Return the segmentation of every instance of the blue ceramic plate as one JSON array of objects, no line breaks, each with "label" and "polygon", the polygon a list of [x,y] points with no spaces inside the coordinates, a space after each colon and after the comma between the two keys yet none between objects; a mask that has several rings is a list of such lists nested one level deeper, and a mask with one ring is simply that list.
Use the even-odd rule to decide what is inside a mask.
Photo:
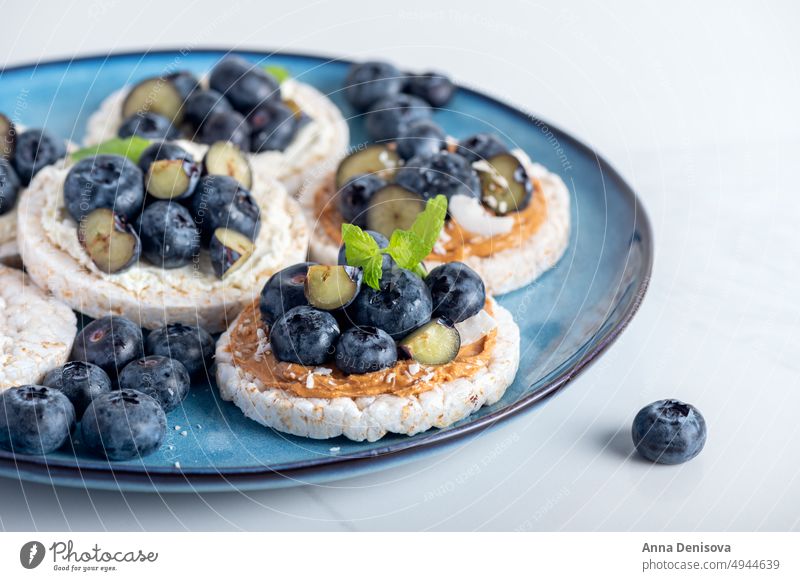
[{"label": "blue ceramic plate", "polygon": [[[499,299],[514,315],[523,335],[520,373],[500,402],[445,430],[431,430],[413,437],[389,436],[375,443],[356,443],[343,439],[320,441],[293,437],[268,430],[245,418],[234,405],[222,401],[211,384],[195,385],[182,410],[170,413],[168,439],[159,452],[141,460],[111,464],[93,459],[79,448],[76,454],[61,452],[42,457],[16,456],[0,451],[0,475],[60,485],[146,491],[200,491],[269,488],[332,480],[381,469],[442,448],[442,444],[476,433],[558,391],[601,354],[624,329],[644,297],[653,261],[653,239],[648,219],[634,193],[613,168],[587,146],[554,127],[483,94],[460,88],[447,111],[436,112],[436,120],[452,135],[459,138],[483,130],[496,131],[564,178],[572,194],[572,232],[568,251],[558,265],[532,285]],[[111,55],[17,67],[0,72],[0,102],[3,112],[27,126],[44,126],[59,135],[79,142],[89,115],[109,93],[136,80],[181,68],[200,73],[208,70],[225,51],[201,50],[186,54],[176,51]],[[246,57],[285,67],[293,76],[329,94],[350,121],[353,144],[365,141],[362,122],[344,100],[340,88],[350,63],[318,57],[288,54],[244,53]]]}]

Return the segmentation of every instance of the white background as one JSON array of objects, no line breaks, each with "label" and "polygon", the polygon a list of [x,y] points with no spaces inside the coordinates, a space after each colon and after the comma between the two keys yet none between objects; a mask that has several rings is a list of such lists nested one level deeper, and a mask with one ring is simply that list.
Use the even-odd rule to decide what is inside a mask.
[{"label": "white background", "polygon": [[[196,44],[326,53],[356,58],[384,57],[411,69],[435,68],[543,116],[593,145],[623,173],[642,197],[654,224],[657,251],[653,282],[640,314],[614,347],[582,377],[549,402],[446,454],[374,475],[328,485],[257,493],[196,496],[124,494],[57,489],[0,479],[0,527],[6,530],[226,530],[230,529],[399,530],[800,530],[800,244],[797,224],[800,219],[800,76],[800,6],[791,2],[745,2],[637,1],[606,3],[459,2],[450,4],[404,0],[393,2],[144,1],[34,2],[3,3],[0,61],[9,64],[111,50]],[[629,423],[646,402],[672,396],[697,404],[709,423],[709,441],[700,457],[681,467],[653,466],[630,456]],[[212,36],[201,33],[219,19]]]}]

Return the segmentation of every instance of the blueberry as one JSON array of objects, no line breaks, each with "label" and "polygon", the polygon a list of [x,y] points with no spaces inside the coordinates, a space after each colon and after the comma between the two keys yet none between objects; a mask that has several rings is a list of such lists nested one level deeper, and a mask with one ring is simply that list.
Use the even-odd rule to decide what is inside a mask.
[{"label": "blueberry", "polygon": [[143,457],[156,451],[161,445],[166,436],[166,416],[159,403],[153,398],[139,391],[127,390],[119,390],[97,397],[87,409],[81,421],[81,432],[84,445],[94,454],[114,461],[127,460],[138,456]]},{"label": "blueberry", "polygon": [[250,151],[250,128],[245,119],[242,115],[235,111],[219,111],[212,114],[206,120],[200,128],[196,137],[197,141],[208,145],[218,142],[230,142],[244,151]]},{"label": "blueberry", "polygon": [[268,102],[260,105],[251,112],[247,119],[251,129],[250,148],[251,152],[276,151],[284,151],[293,140],[298,130],[298,122],[293,111],[280,102]]},{"label": "blueberry", "polygon": [[144,150],[139,157],[138,166],[142,173],[145,174],[149,171],[152,163],[158,160],[184,160],[190,162],[194,162],[193,156],[178,144],[161,141],[153,143]]},{"label": "blueberry", "polygon": [[81,417],[92,400],[99,396],[111,391],[112,385],[110,378],[101,368],[91,363],[80,361],[71,361],[58,368],[49,371],[45,376],[42,382],[45,386],[62,391],[74,406],[77,417]]},{"label": "blueberry", "polygon": [[172,140],[180,138],[180,133],[168,118],[151,112],[138,112],[124,119],[117,132],[119,137],[124,138],[135,136],[145,139],[162,140]]},{"label": "blueberry", "polygon": [[186,70],[178,71],[166,76],[166,78],[177,90],[183,100],[185,101],[196,91],[200,89],[200,82],[196,76],[191,72]]},{"label": "blueberry", "polygon": [[354,177],[346,183],[339,193],[338,200],[338,207],[344,221],[358,226],[362,228],[366,228],[366,210],[369,202],[373,194],[378,190],[386,185],[386,181],[377,175],[371,174],[365,174]]},{"label": "blueberry", "polygon": [[262,288],[259,304],[262,322],[269,327],[287,311],[298,306],[308,305],[304,289],[308,267],[316,263],[306,262],[290,266],[272,275]]},{"label": "blueberry", "polygon": [[100,208],[110,209],[132,222],[140,213],[144,202],[144,188],[142,172],[131,160],[123,156],[103,154],[83,159],[75,164],[68,173],[63,188],[64,199],[67,210],[76,221],[80,221],[93,210]]},{"label": "blueberry", "polygon": [[205,330],[200,327],[174,323],[152,331],[146,339],[145,347],[148,355],[159,355],[172,358],[182,363],[191,376],[197,376],[204,373],[208,377],[215,351],[215,342],[212,336]]},{"label": "blueberry", "polygon": [[183,364],[176,360],[161,355],[152,355],[130,362],[119,374],[119,388],[141,392],[153,398],[159,402],[166,414],[177,408],[185,398],[190,388],[190,376]]},{"label": "blueberry", "polygon": [[0,157],[0,215],[6,214],[15,206],[20,188],[20,181],[15,171],[10,163],[4,158]]},{"label": "blueberry", "polygon": [[200,90],[194,92],[186,101],[184,108],[184,120],[195,132],[199,130],[207,120],[215,113],[232,112],[233,108],[225,97],[219,92],[212,90]]},{"label": "blueberry", "polygon": [[175,144],[163,142],[155,142],[143,151],[139,159],[138,165],[144,175],[146,190],[152,197],[163,200],[174,199],[185,199],[192,195],[197,185],[202,169],[200,163],[196,162],[191,154],[181,147]]},{"label": "blueberry", "polygon": [[143,356],[143,337],[141,328],[132,321],[126,318],[118,316],[107,316],[95,320],[84,327],[76,337],[72,348],[71,359],[95,364],[105,371],[112,380],[116,378],[119,372],[130,362]]},{"label": "blueberry", "polygon": [[209,81],[210,87],[222,94],[227,98],[235,109],[245,115],[249,113],[259,105],[268,101],[280,101],[280,87],[278,81],[257,65],[252,64],[239,57],[227,57],[218,63],[211,71]]},{"label": "blueberry", "polygon": [[455,92],[455,86],[449,78],[441,74],[430,72],[419,75],[414,75],[409,78],[405,87],[406,92],[410,93],[423,99],[434,107],[441,107],[448,103],[452,98]]},{"label": "blueberry", "polygon": [[436,267],[427,275],[425,282],[431,294],[433,305],[433,315],[446,318],[455,323],[461,322],[475,315],[484,308],[486,297],[484,282],[476,272],[462,262],[449,262]]},{"label": "blueberry", "polygon": [[14,168],[23,186],[27,187],[34,176],[44,167],[53,164],[66,155],[66,147],[64,141],[41,129],[32,129],[17,135],[15,154],[13,160]]},{"label": "blueberry", "polygon": [[488,133],[479,133],[458,141],[458,153],[465,158],[471,163],[481,160],[486,160],[497,155],[508,152],[508,148],[496,135]]},{"label": "blueberry", "polygon": [[153,265],[166,269],[179,268],[191,263],[199,254],[201,246],[200,233],[196,226],[191,212],[185,207],[176,202],[164,201],[159,201],[148,205],[140,217],[138,227],[141,244],[142,255]]},{"label": "blueberry", "polygon": [[254,200],[249,191],[242,187],[240,183],[232,177],[217,175],[205,175],[200,181],[192,200],[194,217],[196,223],[200,229],[204,240],[209,241],[214,231],[218,228],[226,228],[235,230],[253,240],[257,237],[261,227],[259,207]]},{"label": "blueberry", "polygon": [[403,74],[393,65],[389,63],[376,61],[371,61],[353,65],[350,69],[345,80],[345,97],[359,111],[365,110],[380,99],[397,94],[401,91],[404,81]]},{"label": "blueberry", "polygon": [[292,308],[276,321],[270,330],[270,342],[274,355],[281,361],[292,362],[309,366],[322,365],[329,359],[334,352],[334,346],[340,334],[340,329],[334,316],[327,312],[306,305]]},{"label": "blueberry", "polygon": [[423,157],[431,156],[446,148],[446,136],[443,130],[435,123],[431,120],[426,120],[415,121],[402,133],[398,136],[397,143],[397,150],[399,155],[405,160],[418,156]]},{"label": "blueberry", "polygon": [[356,325],[377,327],[384,330],[396,340],[403,337],[431,319],[432,301],[430,293],[422,279],[409,271],[398,267],[384,271],[380,284],[380,291],[365,285],[348,310],[349,315]]},{"label": "blueberry", "polygon": [[480,199],[481,193],[480,182],[477,174],[466,159],[459,155],[445,151],[441,151],[430,157],[415,157],[408,161],[406,165],[397,172],[396,182],[400,185],[426,199],[432,198],[439,194],[445,195],[448,199],[457,194]]},{"label": "blueberry", "polygon": [[404,94],[397,94],[382,99],[373,104],[369,111],[365,116],[366,129],[369,136],[372,140],[378,141],[396,138],[406,132],[412,123],[430,118],[432,112],[430,106],[420,98]]},{"label": "blueberry", "polygon": [[632,426],[632,438],[638,452],[645,458],[651,461],[664,464],[677,464],[685,462],[697,456],[705,445],[707,433],[705,420],[699,411],[693,406],[674,399],[666,399],[649,404],[637,413]]},{"label": "blueberry", "polygon": [[341,371],[347,374],[362,374],[372,372],[391,367],[397,362],[397,349],[394,339],[382,329],[368,326],[351,328],[342,333],[336,345],[335,364]]},{"label": "blueberry", "polygon": [[0,395],[0,447],[18,454],[46,454],[59,448],[68,440],[75,423],[75,410],[67,397],[60,391],[45,386],[28,385],[6,389]]}]

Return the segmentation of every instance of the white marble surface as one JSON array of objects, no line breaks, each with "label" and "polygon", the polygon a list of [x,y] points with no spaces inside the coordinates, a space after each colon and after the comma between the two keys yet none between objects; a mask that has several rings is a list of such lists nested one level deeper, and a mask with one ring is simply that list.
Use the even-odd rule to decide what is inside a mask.
[{"label": "white marble surface", "polygon": [[[609,158],[642,195],[656,233],[656,266],[650,290],[640,313],[615,346],[583,376],[550,401],[443,455],[374,475],[328,485],[257,493],[195,496],[123,494],[57,489],[0,479],[0,528],[7,530],[227,530],[231,529],[400,530],[773,530],[800,529],[800,269],[800,190],[797,170],[800,148],[799,6],[790,2],[719,3],[628,1],[605,7],[587,3],[461,2],[451,8],[434,8],[432,2],[372,3],[320,2],[279,7],[274,3],[234,0],[221,15],[218,2],[202,3],[127,2],[53,3],[37,1],[3,5],[5,34],[0,35],[0,59],[10,63],[103,50],[184,45],[234,45],[392,59],[408,67],[438,67],[460,80],[518,103],[582,137]],[[711,432],[702,456],[681,467],[653,466],[630,456],[629,424],[640,406],[667,396],[694,402],[705,414]]]}]

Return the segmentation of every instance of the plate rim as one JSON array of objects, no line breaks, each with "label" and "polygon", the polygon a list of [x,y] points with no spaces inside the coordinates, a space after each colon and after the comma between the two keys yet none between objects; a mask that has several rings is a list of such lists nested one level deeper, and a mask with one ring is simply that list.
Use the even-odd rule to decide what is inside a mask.
[{"label": "plate rim", "polygon": [[[185,486],[188,492],[206,491],[222,485],[236,486],[237,482],[251,483],[251,489],[275,480],[284,481],[333,469],[355,468],[365,463],[408,456],[413,452],[428,451],[479,433],[554,395],[591,366],[616,340],[628,326],[642,304],[651,280],[654,260],[654,241],[651,221],[637,194],[611,163],[586,143],[540,116],[531,114],[487,92],[456,84],[459,91],[489,103],[529,123],[539,121],[557,136],[595,158],[601,173],[618,183],[634,210],[634,227],[641,235],[639,242],[643,251],[641,278],[631,301],[621,314],[617,323],[607,330],[594,344],[592,348],[534,392],[496,411],[454,428],[439,430],[421,438],[410,438],[381,447],[352,453],[272,465],[177,469],[169,466],[117,466],[100,460],[72,463],[68,461],[37,456],[17,455],[0,449],[0,475],[16,472],[18,478],[27,479],[22,474],[48,478],[51,482],[71,480],[86,487],[104,480],[119,485],[126,484],[159,487]],[[52,66],[67,66],[75,62],[104,61],[118,58],[181,53],[181,47],[161,47],[157,49],[113,51],[22,63],[0,68],[0,82],[5,73]],[[332,63],[353,64],[353,60],[317,53],[272,51],[245,47],[235,48],[204,46],[192,48],[192,54],[244,54],[324,61],[320,66]]]}]

